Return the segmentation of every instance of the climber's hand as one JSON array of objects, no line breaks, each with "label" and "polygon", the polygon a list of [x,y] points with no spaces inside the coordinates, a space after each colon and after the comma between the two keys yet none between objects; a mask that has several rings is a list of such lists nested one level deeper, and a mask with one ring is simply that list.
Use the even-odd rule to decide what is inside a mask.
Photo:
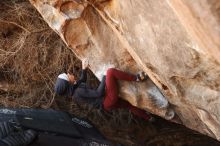
[{"label": "climber's hand", "polygon": [[89,64],[89,60],[87,59],[83,59],[82,62],[82,69],[84,69],[88,68]]}]

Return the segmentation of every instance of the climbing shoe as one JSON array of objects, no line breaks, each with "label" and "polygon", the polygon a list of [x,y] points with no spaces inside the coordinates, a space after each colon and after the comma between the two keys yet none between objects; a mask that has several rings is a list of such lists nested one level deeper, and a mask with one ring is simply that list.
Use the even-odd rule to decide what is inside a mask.
[{"label": "climbing shoe", "polygon": [[136,76],[136,81],[140,82],[138,81],[144,81],[148,79],[149,78],[147,74],[144,72],[143,71],[139,72]]}]

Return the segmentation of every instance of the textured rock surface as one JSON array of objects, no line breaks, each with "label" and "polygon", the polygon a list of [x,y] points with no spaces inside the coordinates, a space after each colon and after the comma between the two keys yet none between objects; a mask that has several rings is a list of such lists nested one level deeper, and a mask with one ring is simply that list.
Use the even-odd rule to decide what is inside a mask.
[{"label": "textured rock surface", "polygon": [[[90,61],[91,69],[99,79],[108,67],[116,67],[126,71],[135,72],[142,70],[146,71],[152,80],[144,83],[135,84],[137,83],[128,84],[122,81],[121,97],[128,101],[134,105],[158,115],[164,118],[167,108],[161,109],[154,105],[151,101],[150,93],[155,84],[158,86],[171,104],[170,108],[174,109],[184,125],[190,128],[213,137],[220,140],[220,67],[219,63],[220,43],[219,11],[219,0],[203,0],[199,1],[187,0],[186,1],[180,0],[137,0],[133,1],[121,0],[93,0],[83,1],[77,0],[73,1],[65,0],[30,0],[42,15],[47,22],[61,37],[64,41],[74,52],[80,58],[87,57]],[[160,98],[161,94],[156,92]]]}]

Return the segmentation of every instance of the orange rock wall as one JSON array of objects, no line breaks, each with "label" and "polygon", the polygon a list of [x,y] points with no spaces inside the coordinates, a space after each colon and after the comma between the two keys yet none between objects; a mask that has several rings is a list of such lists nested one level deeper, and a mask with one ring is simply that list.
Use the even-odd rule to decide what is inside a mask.
[{"label": "orange rock wall", "polygon": [[[174,110],[176,114],[186,126],[220,140],[220,64],[220,57],[219,32],[220,30],[218,9],[220,4],[215,0],[203,0],[199,1],[189,0],[136,0],[132,1],[122,0],[71,0],[30,0],[50,26],[55,30],[79,58],[89,58],[91,69],[99,79],[109,67],[114,67],[131,72],[136,72],[143,69],[148,74],[152,81],[148,81],[143,83],[134,83],[120,82],[121,86],[121,97],[128,101],[132,104],[146,110],[165,118],[167,111]],[[168,100],[170,104],[166,107],[162,108],[152,103],[152,94],[158,98],[163,104]],[[155,88],[154,84],[156,84],[162,93]]]}]

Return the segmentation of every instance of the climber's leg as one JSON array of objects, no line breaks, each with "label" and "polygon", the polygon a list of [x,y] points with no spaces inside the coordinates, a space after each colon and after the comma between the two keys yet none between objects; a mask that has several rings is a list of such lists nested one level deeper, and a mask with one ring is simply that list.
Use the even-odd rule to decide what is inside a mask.
[{"label": "climber's leg", "polygon": [[149,120],[151,117],[151,115],[150,115],[145,111],[136,107],[132,105],[128,102],[120,98],[114,106],[112,106],[112,109],[127,109],[132,112],[132,113],[138,117],[142,118],[146,120]]},{"label": "climber's leg", "polygon": [[131,74],[126,73],[112,68],[108,69],[106,76],[106,95],[103,103],[104,109],[108,110],[112,109],[110,108],[115,105],[118,100],[118,87],[117,80],[121,80],[134,81],[136,80],[136,76]]},{"label": "climber's leg", "polygon": [[137,116],[146,120],[149,120],[151,117],[151,115],[150,115],[145,111],[136,107],[131,105],[131,107],[129,109],[133,114]]},{"label": "climber's leg", "polygon": [[131,74],[120,70],[118,70],[114,68],[109,68],[107,71],[106,77],[106,81],[109,80],[115,79],[116,81],[116,79],[119,80],[131,81],[135,81],[136,79],[136,75]]},{"label": "climber's leg", "polygon": [[139,109],[138,108],[133,106],[129,103],[128,102],[121,99],[120,98],[118,95],[118,87],[117,80],[123,80],[132,81],[136,81],[136,76],[131,74],[129,74],[125,72],[114,69],[110,68],[112,69],[108,69],[106,77],[106,95],[103,103],[104,109],[108,111],[108,110],[122,108],[128,109],[134,114],[139,117],[143,118],[143,119],[147,120],[151,117],[143,110]]}]

